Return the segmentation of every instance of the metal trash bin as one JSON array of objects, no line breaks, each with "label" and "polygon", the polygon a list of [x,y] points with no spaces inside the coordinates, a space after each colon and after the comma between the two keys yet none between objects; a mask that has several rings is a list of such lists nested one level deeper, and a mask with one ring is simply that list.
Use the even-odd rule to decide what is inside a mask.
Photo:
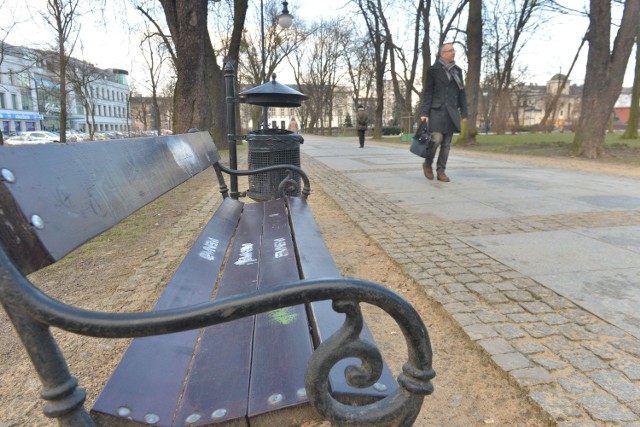
[{"label": "metal trash bin", "polygon": [[[305,141],[301,135],[282,129],[258,129],[248,133],[247,137],[248,145],[248,166],[250,170],[265,167],[283,164],[289,164],[300,167],[300,144]],[[255,200],[270,200],[280,196],[278,189],[281,183],[287,176],[287,171],[284,169],[275,171],[248,176],[249,185],[247,196]],[[300,174],[294,173],[292,178],[296,185],[290,185],[284,193],[288,196],[300,196]]]}]

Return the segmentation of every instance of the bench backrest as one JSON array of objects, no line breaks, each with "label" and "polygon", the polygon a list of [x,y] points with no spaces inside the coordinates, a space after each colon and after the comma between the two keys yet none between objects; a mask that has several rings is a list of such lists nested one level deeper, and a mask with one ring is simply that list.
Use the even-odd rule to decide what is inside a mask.
[{"label": "bench backrest", "polygon": [[148,203],[220,160],[220,156],[208,131],[171,136],[63,144],[41,144],[14,146],[0,146],[0,242],[24,275],[55,262],[85,242],[105,231]]}]

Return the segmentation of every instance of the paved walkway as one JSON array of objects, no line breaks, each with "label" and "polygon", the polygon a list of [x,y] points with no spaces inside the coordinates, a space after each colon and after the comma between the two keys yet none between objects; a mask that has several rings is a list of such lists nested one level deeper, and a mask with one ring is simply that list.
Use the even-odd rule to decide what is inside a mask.
[{"label": "paved walkway", "polygon": [[561,426],[640,426],[640,180],[462,156],[453,149],[447,172],[453,182],[443,183],[424,179],[419,160],[405,148],[369,143],[361,150],[354,139],[335,139],[304,135],[302,164],[316,185],[320,185],[424,290],[456,319],[467,335],[487,352],[498,367],[507,372]]}]

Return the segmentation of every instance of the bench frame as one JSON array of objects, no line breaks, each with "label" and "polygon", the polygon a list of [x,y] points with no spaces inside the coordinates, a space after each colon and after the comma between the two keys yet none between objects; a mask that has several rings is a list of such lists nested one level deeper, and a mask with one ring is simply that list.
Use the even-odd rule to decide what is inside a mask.
[{"label": "bench frame", "polygon": [[[22,264],[20,253],[12,252],[10,237],[18,221],[24,229],[19,233],[33,236],[38,223],[20,211],[8,188],[15,179],[8,156],[0,156],[0,198],[4,212],[0,212],[0,299],[28,353],[43,385],[41,396],[46,402],[44,412],[47,417],[56,418],[61,426],[92,426],[94,422],[84,407],[85,392],[70,373],[65,359],[50,330],[52,326],[81,335],[106,338],[129,338],[158,335],[202,328],[286,307],[331,299],[334,311],[346,314],[345,321],[338,331],[316,349],[309,362],[305,379],[307,395],[311,404],[322,417],[338,424],[369,425],[411,425],[417,416],[425,396],[433,392],[431,380],[435,375],[432,365],[432,352],[427,329],[415,309],[400,296],[378,284],[351,278],[338,277],[302,280],[268,289],[180,308],[138,313],[109,313],[84,310],[62,303],[39,290],[25,275],[36,269]],[[345,370],[346,381],[355,388],[372,386],[380,375],[382,358],[377,348],[359,337],[364,324],[359,303],[367,303],[383,309],[396,321],[405,337],[408,350],[408,359],[397,379],[399,386],[394,393],[376,402],[360,406],[345,405],[332,397],[329,384],[330,369],[348,356],[358,358],[363,364]],[[281,165],[253,170],[234,170],[221,165],[219,157],[211,159],[223,198],[230,197],[222,172],[237,177],[284,169],[301,176],[304,183],[301,197],[306,198],[310,192],[309,180],[300,168],[292,165]],[[295,180],[285,178],[280,189],[296,184]],[[3,220],[3,216],[18,219],[12,224]]]}]

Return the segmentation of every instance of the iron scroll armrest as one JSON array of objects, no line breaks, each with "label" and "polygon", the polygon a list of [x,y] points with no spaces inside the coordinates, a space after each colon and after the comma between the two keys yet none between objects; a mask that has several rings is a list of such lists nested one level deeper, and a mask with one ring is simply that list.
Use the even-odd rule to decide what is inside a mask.
[{"label": "iron scroll armrest", "polygon": [[232,176],[248,176],[268,172],[280,170],[286,170],[290,172],[280,184],[278,188],[281,193],[283,192],[286,186],[291,184],[298,185],[292,178],[293,171],[302,178],[304,185],[301,191],[301,198],[306,199],[310,194],[310,180],[304,171],[298,166],[290,164],[283,164],[275,165],[249,170],[239,170],[228,168],[219,162],[214,164],[214,165],[220,184],[220,190],[224,198],[228,197],[228,191],[220,172],[224,172]]},{"label": "iron scroll armrest", "polygon": [[[428,332],[420,316],[412,306],[400,296],[386,288],[371,282],[342,277],[305,280],[180,308],[150,312],[130,313],[111,313],[90,311],[70,306],[52,298],[35,287],[14,268],[0,245],[0,300],[11,318],[21,320],[16,328],[32,358],[37,355],[42,364],[33,362],[41,378],[52,376],[57,380],[45,384],[43,395],[49,401],[48,408],[54,408],[48,416],[85,419],[86,412],[82,406],[84,391],[76,387],[75,379],[69,375],[64,358],[52,339],[32,339],[28,337],[52,337],[47,327],[52,326],[82,335],[107,338],[120,338],[158,335],[196,329],[282,308],[315,301],[332,300],[335,311],[346,313],[345,321],[338,331],[316,349],[308,363],[305,381],[309,400],[316,410],[325,418],[338,424],[367,425],[411,425],[419,413],[425,395],[433,393],[431,380],[435,375],[432,365],[432,351]],[[361,406],[345,405],[330,395],[328,373],[337,362],[346,358],[356,357],[362,362],[360,366],[352,365],[345,370],[346,381],[354,387],[369,387],[380,378],[382,358],[377,348],[359,337],[363,322],[359,303],[367,303],[380,307],[394,319],[402,331],[407,345],[408,359],[397,379],[400,386],[394,393],[374,403]],[[64,393],[52,392],[64,386]]]}]

